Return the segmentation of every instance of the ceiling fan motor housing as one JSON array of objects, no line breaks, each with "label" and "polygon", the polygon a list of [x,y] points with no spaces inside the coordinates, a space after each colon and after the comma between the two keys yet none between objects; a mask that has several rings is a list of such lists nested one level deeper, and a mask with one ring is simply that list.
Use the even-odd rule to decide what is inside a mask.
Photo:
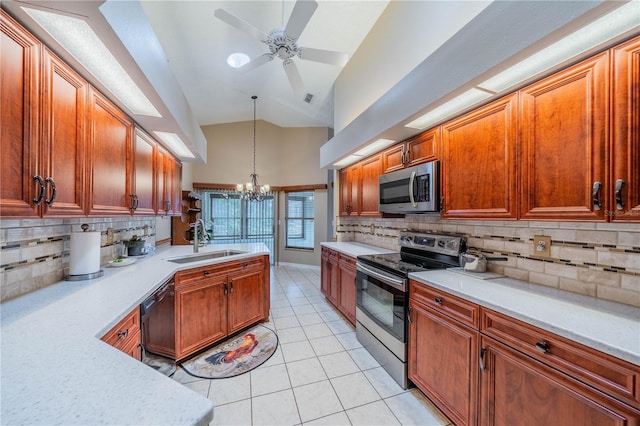
[{"label": "ceiling fan motor housing", "polygon": [[292,58],[298,54],[299,49],[295,41],[286,35],[283,29],[279,28],[271,31],[265,42],[269,48],[270,52],[273,56],[278,56],[280,59],[285,60]]}]

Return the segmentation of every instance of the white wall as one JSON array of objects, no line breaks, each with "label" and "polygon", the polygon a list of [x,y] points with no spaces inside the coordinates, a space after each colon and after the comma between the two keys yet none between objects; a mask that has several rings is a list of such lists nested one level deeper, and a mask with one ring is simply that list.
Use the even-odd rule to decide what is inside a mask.
[{"label": "white wall", "polygon": [[[319,167],[320,148],[329,138],[329,128],[283,128],[259,119],[256,123],[256,171],[259,183],[274,186],[287,186],[321,184],[327,184],[327,172]],[[192,182],[205,183],[234,184],[247,182],[253,169],[253,121],[205,126],[201,127],[208,142],[206,165],[190,164],[183,169],[183,189],[192,189]],[[316,219],[315,223],[316,247],[313,251],[284,250],[284,242],[278,242],[280,261],[285,262],[319,265],[320,253],[320,243],[326,239],[327,231],[327,190],[316,191]],[[281,230],[280,239],[284,239],[284,193],[280,193],[279,221]],[[190,176],[185,176],[187,169]],[[188,182],[190,186],[184,186]]]}]

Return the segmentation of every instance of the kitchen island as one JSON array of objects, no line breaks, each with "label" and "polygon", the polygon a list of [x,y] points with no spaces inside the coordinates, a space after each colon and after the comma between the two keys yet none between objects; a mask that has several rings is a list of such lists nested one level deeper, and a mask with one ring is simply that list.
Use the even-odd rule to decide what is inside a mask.
[{"label": "kitchen island", "polygon": [[126,424],[149,425],[177,424],[206,425],[213,419],[213,403],[158,372],[101,341],[102,336],[177,272],[196,267],[269,254],[265,244],[242,244],[210,245],[200,249],[200,253],[224,250],[237,250],[245,253],[179,264],[165,259],[193,254],[191,246],[175,246],[159,247],[155,253],[124,267],[104,267],[104,277],[85,281],[63,281],[24,296],[2,303],[0,383],[2,387],[0,417],[3,424]]}]

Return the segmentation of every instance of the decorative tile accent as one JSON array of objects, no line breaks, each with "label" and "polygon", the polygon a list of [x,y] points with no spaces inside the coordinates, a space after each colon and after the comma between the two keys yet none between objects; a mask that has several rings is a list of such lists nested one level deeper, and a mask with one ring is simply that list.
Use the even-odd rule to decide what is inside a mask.
[{"label": "decorative tile accent", "polygon": [[[114,257],[115,242],[130,239],[133,234],[144,235],[148,244],[155,245],[155,217],[119,218],[97,218],[0,220],[0,302],[47,286],[64,279],[69,263],[70,233],[80,231],[82,223],[88,223],[91,229],[98,230],[102,233],[101,244],[101,266],[105,265]],[[106,233],[107,228],[114,228],[114,243],[107,244]]]},{"label": "decorative tile accent", "polygon": [[[404,218],[385,219],[381,218],[337,217],[337,240],[342,241],[354,241],[399,251],[398,235],[406,231],[466,235],[468,247],[477,249],[491,257],[508,257],[507,262],[488,262],[488,270],[521,280],[636,306],[640,306],[640,231],[637,224],[618,224],[587,222],[537,222],[517,221],[443,220],[436,216],[426,215],[409,215]],[[538,258],[532,252],[533,235],[546,235],[552,237],[551,258]]]}]

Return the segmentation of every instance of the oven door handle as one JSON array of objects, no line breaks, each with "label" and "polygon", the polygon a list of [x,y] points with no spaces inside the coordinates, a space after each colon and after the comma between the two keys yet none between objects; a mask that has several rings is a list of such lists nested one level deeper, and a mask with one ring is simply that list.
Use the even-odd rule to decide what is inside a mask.
[{"label": "oven door handle", "polygon": [[378,279],[384,283],[395,287],[400,289],[405,292],[406,288],[406,280],[404,279],[390,277],[381,273],[368,268],[361,264],[356,263],[356,269],[361,272],[365,274],[370,275]]}]

